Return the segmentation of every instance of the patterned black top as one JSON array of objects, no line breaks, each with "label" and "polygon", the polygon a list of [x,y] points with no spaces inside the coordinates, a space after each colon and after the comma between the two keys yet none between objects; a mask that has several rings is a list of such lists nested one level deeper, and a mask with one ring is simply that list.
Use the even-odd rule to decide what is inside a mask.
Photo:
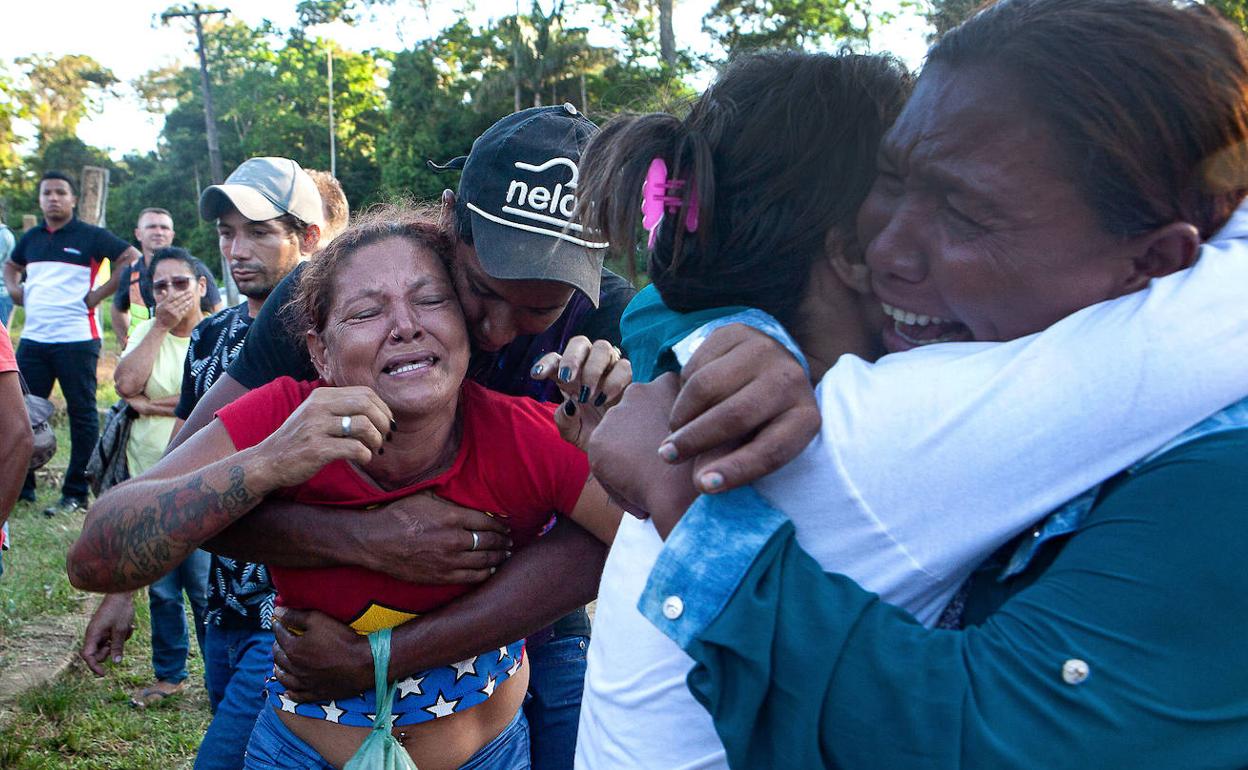
[{"label": "patterned black top", "polygon": [[[265,565],[238,561],[213,554],[211,560],[208,588],[206,622],[213,625],[244,629],[266,629],[270,627],[275,594]],[[204,320],[193,330],[184,369],[181,397],[175,411],[179,418],[186,419],[202,397],[226,370],[241,348],[252,321],[244,303],[224,310]]]}]

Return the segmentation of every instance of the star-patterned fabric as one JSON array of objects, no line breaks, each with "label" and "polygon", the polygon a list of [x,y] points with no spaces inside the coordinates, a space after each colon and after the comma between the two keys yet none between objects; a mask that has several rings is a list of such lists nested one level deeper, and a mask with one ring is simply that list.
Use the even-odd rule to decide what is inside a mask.
[{"label": "star-patterned fabric", "polygon": [[[524,661],[524,642],[521,641],[452,665],[429,670],[399,681],[393,706],[392,727],[416,724],[453,715],[480,704],[492,697],[496,689],[519,670]],[[376,693],[372,690],[348,699],[314,703],[296,703],[284,694],[284,687],[271,676],[266,683],[267,695],[272,708],[306,717],[357,727],[371,727],[376,713]]]}]

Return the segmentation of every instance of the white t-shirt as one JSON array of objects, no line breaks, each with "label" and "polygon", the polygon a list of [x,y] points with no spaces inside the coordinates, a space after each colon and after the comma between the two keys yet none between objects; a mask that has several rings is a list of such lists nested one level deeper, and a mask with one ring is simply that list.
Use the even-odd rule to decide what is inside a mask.
[{"label": "white t-shirt", "polygon": [[[874,365],[852,356],[842,357],[816,387],[823,422],[820,435],[791,464],[754,484],[757,490],[794,522],[799,543],[827,570],[845,574],[930,626],[967,576],[984,558],[1056,507],[1132,464],[1200,420],[1248,394],[1248,208],[1245,204],[1218,235],[1203,247],[1194,268],[1152,282],[1146,290],[1084,309],[1040,333],[1009,342],[936,345],[885,357]],[[652,524],[624,516],[602,575],[579,727],[576,766],[582,770],[727,767],[710,715],[689,694],[685,681],[694,661],[639,613],[636,606],[663,544]]]}]

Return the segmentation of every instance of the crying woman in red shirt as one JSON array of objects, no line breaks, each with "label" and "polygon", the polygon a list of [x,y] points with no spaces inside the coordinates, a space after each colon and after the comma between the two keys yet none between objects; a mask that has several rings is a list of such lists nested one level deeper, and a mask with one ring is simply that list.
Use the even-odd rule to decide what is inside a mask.
[{"label": "crying woman in red shirt", "polygon": [[[282,378],[253,391],[220,411],[214,421],[145,475],[97,501],[96,508],[174,496],[172,508],[204,519],[203,528],[219,531],[270,494],[356,510],[419,492],[432,492],[459,505],[488,512],[506,524],[515,549],[535,541],[553,514],[570,517],[609,543],[621,515],[590,476],[586,455],[560,438],[551,405],[494,393],[464,379],[469,359],[468,333],[447,268],[453,245],[433,221],[393,209],[350,228],[304,269],[296,299],[307,325],[308,349],[321,378],[309,383]],[[420,768],[459,767],[503,733],[514,733],[529,676],[521,641],[452,666],[430,670],[398,683],[393,731]],[[270,567],[281,605],[320,610],[364,633],[401,624],[470,590],[470,586],[420,586],[360,567],[297,569]],[[267,730],[266,745],[297,753],[316,752],[327,766],[341,767],[365,739],[377,708],[375,694],[317,704],[295,704],[273,679],[269,682],[269,704],[255,728]],[[183,474],[196,468],[203,484],[189,487]],[[478,535],[465,529],[465,550],[475,546]],[[202,487],[225,491],[204,497]]]}]

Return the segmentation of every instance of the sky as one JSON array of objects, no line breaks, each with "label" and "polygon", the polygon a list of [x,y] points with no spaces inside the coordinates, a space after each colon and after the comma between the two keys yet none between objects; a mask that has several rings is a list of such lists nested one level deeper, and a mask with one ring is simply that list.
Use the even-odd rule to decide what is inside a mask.
[{"label": "sky", "polygon": [[[93,0],[60,0],[49,7],[37,2],[9,3],[0,22],[0,61],[15,75],[12,59],[31,54],[87,54],[112,70],[122,82],[117,98],[106,98],[101,114],[89,116],[78,128],[81,140],[107,150],[115,159],[129,153],[154,150],[164,118],[145,112],[129,83],[152,68],[178,62],[190,65],[195,63],[194,36],[188,24],[162,25],[158,14],[173,4],[173,0],[114,0],[108,4]],[[427,15],[411,0],[397,0],[392,7],[377,10],[374,17],[355,27],[339,24],[316,27],[313,34],[332,39],[348,49],[381,48],[398,51],[448,25],[453,19],[452,3],[441,3]],[[875,49],[891,51],[912,67],[918,67],[925,49],[925,24],[911,13],[905,13],[874,37]],[[207,7],[228,7],[232,15],[254,25],[267,18],[281,28],[294,26],[296,0],[246,0],[242,2],[202,2]],[[712,47],[701,29],[701,20],[712,0],[677,0],[674,23],[677,41],[700,52]],[[468,16],[476,23],[514,13],[516,0],[477,0]],[[603,32],[590,42],[601,45],[612,44],[609,33]],[[17,126],[19,135],[33,137],[33,126]],[[59,22],[51,25],[43,15],[51,8]],[[588,17],[579,22],[594,28],[594,18]],[[878,8],[896,0],[884,0]]]}]

